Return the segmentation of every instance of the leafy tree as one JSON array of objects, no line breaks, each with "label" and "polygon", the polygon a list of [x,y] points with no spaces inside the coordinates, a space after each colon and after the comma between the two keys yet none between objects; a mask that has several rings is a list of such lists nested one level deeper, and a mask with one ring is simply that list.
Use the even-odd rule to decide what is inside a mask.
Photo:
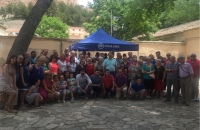
[{"label": "leafy tree", "polygon": [[13,14],[13,4],[9,3],[6,7],[6,11],[10,14]]},{"label": "leafy tree", "polygon": [[7,61],[11,55],[17,55],[22,54],[27,51],[28,48],[32,39],[36,29],[40,22],[42,18],[42,17],[47,10],[50,6],[53,0],[37,0],[37,1],[33,8],[27,17],[21,29],[20,30],[19,34],[17,36],[9,53],[8,56]]},{"label": "leafy tree", "polygon": [[69,37],[68,30],[68,26],[59,19],[60,18],[55,17],[51,17],[43,16],[43,17],[36,31],[36,33],[43,37],[48,38],[67,38]]},{"label": "leafy tree", "polygon": [[191,21],[198,20],[199,18],[199,0],[177,0],[176,2],[175,0],[175,5],[173,9],[172,10],[163,12],[160,18],[161,23],[161,28],[164,28],[177,25],[180,24],[186,23]]},{"label": "leafy tree", "polygon": [[32,2],[29,2],[27,7],[28,11],[28,13],[32,10],[33,6],[34,6]]},{"label": "leafy tree", "polygon": [[160,0],[94,0],[93,4],[89,3],[89,7],[94,11],[94,15],[91,19],[91,23],[84,23],[85,30],[91,33],[95,30],[100,27],[107,31],[107,32],[111,33],[111,20],[110,13],[112,9],[113,16],[113,20],[112,22],[113,26],[117,28],[117,31],[113,33],[113,36],[117,38],[127,40],[131,40],[133,36],[144,34],[147,36],[147,40],[151,38],[151,34],[152,32],[156,32],[160,23],[158,17],[159,19],[160,14],[166,10],[168,10],[172,8],[175,0],[164,0],[166,1]]},{"label": "leafy tree", "polygon": [[7,15],[7,12],[5,8],[1,7],[0,12],[0,16],[1,14],[4,19],[4,21]]},{"label": "leafy tree", "polygon": [[58,11],[57,5],[55,1],[53,1],[49,9],[47,10],[46,15],[51,17],[55,17],[57,15],[57,11]]}]

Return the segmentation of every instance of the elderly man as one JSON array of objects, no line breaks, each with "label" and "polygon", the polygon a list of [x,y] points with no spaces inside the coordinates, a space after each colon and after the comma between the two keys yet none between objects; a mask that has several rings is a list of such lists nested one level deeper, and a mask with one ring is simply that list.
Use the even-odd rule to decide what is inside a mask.
[{"label": "elderly man", "polygon": [[75,51],[71,51],[70,55],[71,53],[71,57],[72,55],[75,59],[75,63],[79,64],[79,61],[77,57],[76,56],[76,52]]},{"label": "elderly man", "polygon": [[191,85],[192,81],[193,83],[193,75],[194,73],[191,65],[185,61],[185,57],[182,55],[179,56],[180,61],[179,70],[180,84],[181,90],[183,97],[183,104],[186,104],[186,106],[189,106],[190,104],[191,87]]},{"label": "elderly man", "polygon": [[187,62],[190,63],[192,67],[194,72],[192,85],[191,94],[191,98],[194,98],[195,101],[199,102],[198,96],[199,94],[199,86],[200,72],[200,61],[195,57],[197,57],[195,53],[192,53],[191,56],[190,60]]},{"label": "elderly man", "polygon": [[88,99],[87,94],[88,96],[89,95],[91,90],[90,86],[92,82],[88,75],[85,73],[85,69],[82,69],[80,73],[80,75],[79,73],[76,77],[77,85],[78,90],[77,88],[77,92],[79,95],[84,94],[86,95],[85,98],[86,99]]},{"label": "elderly man", "polygon": [[130,62],[132,62],[133,58],[133,56],[132,52],[128,52],[128,56],[127,60]]},{"label": "elderly man", "polygon": [[104,74],[106,69],[110,70],[110,72],[115,78],[116,73],[116,69],[117,63],[115,59],[113,58],[113,54],[114,53],[110,52],[109,51],[108,58],[104,60],[103,64],[104,68]]},{"label": "elderly man", "polygon": [[127,78],[124,74],[123,76],[123,73],[121,69],[118,70],[118,74],[115,78],[115,82],[116,92],[116,98],[121,98],[122,92],[125,100],[126,99],[127,91]]},{"label": "elderly man", "polygon": [[165,100],[166,102],[171,101],[171,87],[173,84],[173,90],[175,98],[175,103],[178,103],[178,71],[179,65],[175,60],[175,56],[172,56],[171,55],[170,60],[167,64],[165,68],[165,70],[167,74],[167,99]]}]

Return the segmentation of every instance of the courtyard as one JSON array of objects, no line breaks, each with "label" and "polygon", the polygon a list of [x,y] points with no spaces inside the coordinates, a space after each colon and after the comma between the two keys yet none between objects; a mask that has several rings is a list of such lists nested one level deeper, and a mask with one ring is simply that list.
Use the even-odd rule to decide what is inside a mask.
[{"label": "courtyard", "polygon": [[67,101],[66,103],[56,103],[44,104],[41,109],[36,109],[33,107],[29,107],[25,109],[20,109],[17,115],[10,114],[0,109],[0,130],[44,130],[48,129],[59,130],[120,130],[199,130],[199,103],[193,101],[190,106],[185,106],[180,102],[176,105],[172,99],[172,102],[164,102],[164,100],[154,99],[139,100],[135,99],[126,99],[128,100],[109,98],[111,99],[98,99],[100,100],[92,99],[86,100],[82,99],[78,99],[74,102]]}]

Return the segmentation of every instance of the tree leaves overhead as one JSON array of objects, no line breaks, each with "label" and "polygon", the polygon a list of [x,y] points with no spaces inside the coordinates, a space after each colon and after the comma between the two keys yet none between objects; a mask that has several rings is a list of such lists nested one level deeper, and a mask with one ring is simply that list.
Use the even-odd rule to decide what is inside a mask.
[{"label": "tree leaves overhead", "polygon": [[45,38],[68,38],[69,36],[69,34],[67,30],[68,30],[68,26],[60,20],[60,18],[55,17],[51,17],[43,16],[42,20],[40,22],[36,31],[36,35],[37,34]]}]

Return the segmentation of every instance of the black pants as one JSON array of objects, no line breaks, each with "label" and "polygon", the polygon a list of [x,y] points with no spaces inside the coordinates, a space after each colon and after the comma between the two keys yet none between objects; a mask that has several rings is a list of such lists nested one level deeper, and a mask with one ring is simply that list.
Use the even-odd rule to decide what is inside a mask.
[{"label": "black pants", "polygon": [[109,93],[110,93],[111,98],[112,97],[115,95],[115,91],[112,91],[112,87],[108,88],[107,89],[105,88],[106,93],[104,94],[104,98],[107,98]]},{"label": "black pants", "polygon": [[92,86],[92,91],[93,89],[94,93],[93,95],[96,95],[97,99],[98,98],[102,91],[102,87],[100,86]]}]

